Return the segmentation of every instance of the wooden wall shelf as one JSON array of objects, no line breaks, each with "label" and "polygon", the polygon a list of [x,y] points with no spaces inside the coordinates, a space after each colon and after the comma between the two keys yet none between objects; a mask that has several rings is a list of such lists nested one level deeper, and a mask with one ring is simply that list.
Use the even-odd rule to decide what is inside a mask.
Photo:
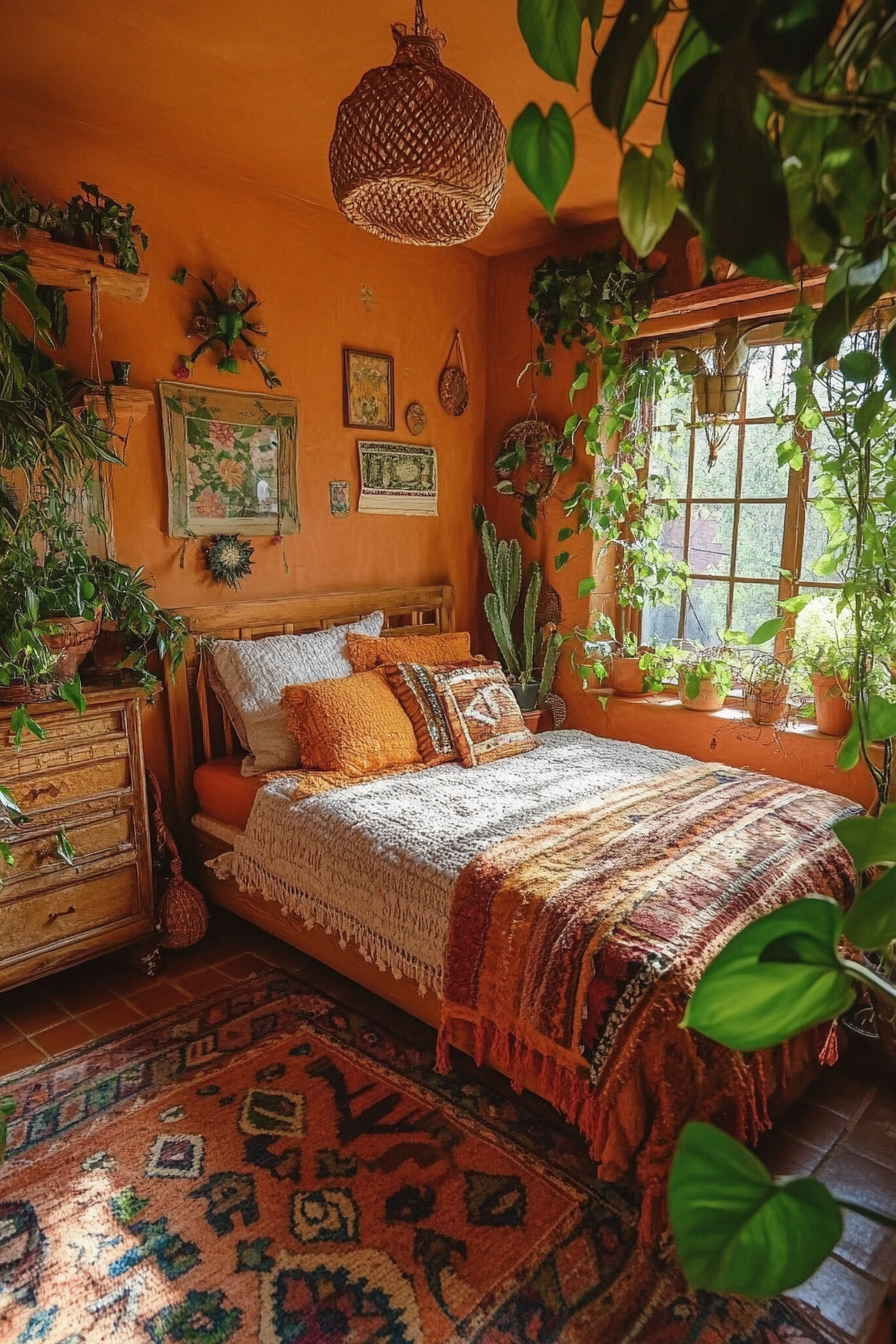
[{"label": "wooden wall shelf", "polygon": [[803,301],[815,306],[822,304],[824,287],[828,272],[827,267],[807,267],[795,274],[793,285],[747,277],[740,277],[658,299],[652,306],[649,315],[639,326],[638,340],[686,332],[696,332],[709,327],[726,318],[736,316],[745,321],[766,317],[773,318],[786,315],[797,301],[801,281]]},{"label": "wooden wall shelf", "polygon": [[141,303],[147,298],[150,276],[142,271],[132,275],[111,265],[100,264],[95,251],[53,241],[44,230],[26,229],[20,238],[11,229],[0,229],[0,254],[4,255],[20,250],[26,251],[31,263],[31,271],[36,283],[60,288],[69,291],[89,290],[91,278],[96,277],[99,294],[114,299]]},{"label": "wooden wall shelf", "polygon": [[150,390],[117,386],[110,386],[114,415],[112,426],[108,426],[108,408],[105,393],[89,392],[85,394],[82,404],[90,407],[111,430],[117,425],[128,422],[132,425],[138,424],[147,416],[155,401],[154,393]]}]

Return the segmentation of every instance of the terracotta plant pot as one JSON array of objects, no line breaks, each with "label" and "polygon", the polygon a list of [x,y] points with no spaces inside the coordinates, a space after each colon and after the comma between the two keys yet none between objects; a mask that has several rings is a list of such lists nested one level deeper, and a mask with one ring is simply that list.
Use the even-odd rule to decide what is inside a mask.
[{"label": "terracotta plant pot", "polygon": [[640,659],[647,650],[640,649],[637,656],[632,657],[612,655],[607,663],[608,675],[607,684],[617,695],[625,697],[636,697],[652,694],[644,685],[644,674],[639,665]]},{"label": "terracotta plant pot", "polygon": [[853,711],[844,698],[842,682],[836,677],[816,673],[811,676],[814,695],[816,726],[820,733],[837,737],[844,737],[853,723]]},{"label": "terracotta plant pot", "polygon": [[530,712],[536,709],[540,683],[535,681],[526,683],[510,682],[510,688],[519,707],[522,712]]},{"label": "terracotta plant pot", "polygon": [[116,670],[129,651],[127,636],[119,630],[116,622],[103,622],[92,651],[93,662],[99,672],[110,673]]},{"label": "terracotta plant pot", "polygon": [[678,691],[681,704],[688,709],[704,712],[714,712],[723,708],[726,698],[725,693],[718,691],[710,678],[701,679],[699,693],[693,698],[688,697],[686,689],[687,677],[685,671],[680,671],[678,679]]},{"label": "terracotta plant pot", "polygon": [[58,632],[41,636],[44,645],[52,652],[58,653],[56,671],[60,681],[68,681],[75,675],[84,659],[92,648],[99,633],[101,615],[99,611],[94,621],[81,617],[54,616],[47,619],[50,624],[59,627]]},{"label": "terracotta plant pot", "polygon": [[699,417],[732,416],[737,415],[745,383],[745,374],[697,374],[694,379],[696,413]]},{"label": "terracotta plant pot", "polygon": [[744,705],[752,721],[758,726],[774,725],[782,719],[786,712],[786,704],[789,688],[787,684],[773,681],[767,681],[746,686],[744,692]]}]

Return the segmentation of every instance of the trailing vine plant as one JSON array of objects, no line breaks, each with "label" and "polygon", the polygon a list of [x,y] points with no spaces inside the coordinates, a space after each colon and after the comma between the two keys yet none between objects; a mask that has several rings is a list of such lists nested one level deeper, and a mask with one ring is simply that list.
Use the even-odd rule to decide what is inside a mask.
[{"label": "trailing vine plant", "polygon": [[[654,273],[630,265],[620,248],[590,252],[579,258],[546,258],[533,273],[528,312],[541,337],[535,351],[534,365],[543,376],[553,375],[551,352],[557,343],[578,354],[569,393],[570,401],[600,372],[600,395],[584,415],[573,411],[564,427],[564,438],[575,446],[579,439],[595,464],[592,479],[578,483],[562,505],[569,522],[557,535],[562,544],[586,532],[596,539],[598,565],[605,556],[613,563],[622,624],[617,637],[624,648],[634,644],[638,615],[648,603],[672,604],[689,585],[689,566],[674,557],[662,541],[662,529],[678,512],[660,445],[651,443],[650,428],[654,403],[689,385],[671,355],[658,360],[629,361],[624,344],[635,337],[652,301]],[[590,576],[581,581],[578,592],[582,598],[594,591],[596,580]],[[555,556],[555,570],[563,569],[572,556],[565,548]],[[583,633],[587,645],[608,632],[603,628]],[[598,661],[580,669],[605,676],[603,664]],[[568,470],[570,459],[557,455],[555,469]]]}]

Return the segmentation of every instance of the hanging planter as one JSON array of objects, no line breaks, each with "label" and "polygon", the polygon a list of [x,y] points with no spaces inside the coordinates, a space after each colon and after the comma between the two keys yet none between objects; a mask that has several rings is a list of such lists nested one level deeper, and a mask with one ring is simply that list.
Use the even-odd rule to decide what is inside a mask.
[{"label": "hanging planter", "polygon": [[506,169],[506,130],[491,99],[464,77],[442,65],[439,52],[445,36],[428,28],[422,0],[417,0],[413,33],[400,23],[391,27],[397,49],[392,64],[368,70],[354,91],[340,104],[329,154],[331,185],[339,209],[353,224],[387,240],[413,245],[448,246],[466,242],[478,236],[492,219],[503,189]]},{"label": "hanging planter", "polygon": [[737,416],[746,381],[746,374],[705,374],[697,374],[694,379],[694,388],[696,415],[700,418],[732,418]]},{"label": "hanging planter", "polygon": [[734,420],[738,415],[746,381],[746,366],[749,354],[747,334],[741,332],[736,318],[720,322],[714,330],[714,344],[711,352],[704,352],[687,346],[672,347],[680,373],[693,375],[695,411],[704,428],[708,449],[708,462],[711,467],[716,461]]}]

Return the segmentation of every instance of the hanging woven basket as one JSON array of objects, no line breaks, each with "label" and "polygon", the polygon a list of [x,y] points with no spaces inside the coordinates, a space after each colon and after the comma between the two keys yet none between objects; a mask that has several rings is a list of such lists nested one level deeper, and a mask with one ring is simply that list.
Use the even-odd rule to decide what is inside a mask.
[{"label": "hanging woven basket", "polygon": [[496,466],[499,481],[509,481],[513,483],[512,497],[522,500],[532,496],[539,502],[551,497],[559,482],[560,474],[556,469],[555,460],[558,456],[568,461],[572,456],[572,446],[550,422],[530,417],[513,425],[504,436]]},{"label": "hanging woven basket", "polygon": [[456,417],[463,415],[468,408],[469,400],[469,384],[460,332],[456,329],[445,367],[440,374],[438,387],[440,404],[447,413]]},{"label": "hanging woven basket", "polygon": [[448,246],[469,241],[480,234],[492,218],[504,187],[506,163],[506,130],[491,99],[468,80],[443,66],[439,54],[441,35],[427,29],[421,0],[417,0],[417,16],[413,34],[399,24],[392,27],[397,50],[392,64],[367,71],[356,88],[340,105],[329,154],[332,189],[340,210],[354,224],[382,238],[406,244]]}]

